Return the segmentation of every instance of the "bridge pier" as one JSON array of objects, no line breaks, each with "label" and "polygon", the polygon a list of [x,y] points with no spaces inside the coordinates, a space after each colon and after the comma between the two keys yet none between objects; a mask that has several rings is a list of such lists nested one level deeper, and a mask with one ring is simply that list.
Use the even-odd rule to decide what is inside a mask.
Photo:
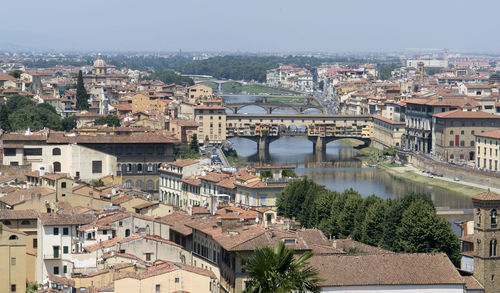
[{"label": "bridge pier", "polygon": [[268,136],[260,136],[258,139],[257,143],[258,151],[259,153],[264,152],[269,152],[269,148],[270,140]]},{"label": "bridge pier", "polygon": [[326,143],[327,145],[326,139],[318,135],[313,143],[314,153],[325,153],[326,151]]}]

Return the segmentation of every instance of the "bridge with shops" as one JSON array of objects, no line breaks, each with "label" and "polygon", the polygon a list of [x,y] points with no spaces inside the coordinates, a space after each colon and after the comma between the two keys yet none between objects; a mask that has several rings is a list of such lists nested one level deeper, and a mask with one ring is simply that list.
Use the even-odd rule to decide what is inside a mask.
[{"label": "bridge with shops", "polygon": [[289,136],[302,137],[311,141],[313,145],[315,153],[321,153],[326,151],[326,144],[337,139],[352,138],[362,141],[364,143],[356,148],[362,148],[368,146],[371,142],[373,131],[373,124],[371,115],[343,115],[321,114],[228,114],[226,118],[227,137],[240,137],[249,139],[256,142],[258,147],[259,152],[267,152],[271,143],[281,137]]}]

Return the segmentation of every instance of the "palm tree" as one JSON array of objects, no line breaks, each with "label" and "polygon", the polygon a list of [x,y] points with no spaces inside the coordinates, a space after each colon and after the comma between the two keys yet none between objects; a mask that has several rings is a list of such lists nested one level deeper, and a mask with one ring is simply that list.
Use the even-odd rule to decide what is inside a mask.
[{"label": "palm tree", "polygon": [[321,280],[317,278],[318,273],[315,269],[309,266],[307,260],[313,256],[313,252],[307,252],[294,259],[294,250],[286,247],[284,243],[280,241],[274,248],[266,247],[255,248],[252,256],[246,260],[246,264],[242,267],[249,273],[251,279],[247,284],[244,293],[278,293],[301,292],[320,292],[321,290],[317,283]]}]

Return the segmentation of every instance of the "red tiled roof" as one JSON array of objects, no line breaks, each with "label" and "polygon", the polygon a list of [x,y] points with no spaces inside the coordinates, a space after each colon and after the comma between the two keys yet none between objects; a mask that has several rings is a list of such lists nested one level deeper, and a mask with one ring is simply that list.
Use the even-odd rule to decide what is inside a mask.
[{"label": "red tiled roof", "polygon": [[423,253],[415,254],[392,253],[388,254],[362,255],[317,255],[310,259],[309,264],[318,271],[320,280],[319,285],[323,287],[354,286],[408,285],[419,285],[464,284],[464,281],[457,271],[455,267],[444,253],[434,254],[427,254]]},{"label": "red tiled roof", "polygon": [[481,111],[465,111],[458,109],[456,110],[438,113],[433,115],[435,117],[447,119],[447,118],[454,119],[500,119],[500,115],[497,115]]},{"label": "red tiled roof", "polygon": [[477,134],[476,135],[476,136],[481,137],[486,137],[491,138],[500,139],[500,130],[492,130]]}]

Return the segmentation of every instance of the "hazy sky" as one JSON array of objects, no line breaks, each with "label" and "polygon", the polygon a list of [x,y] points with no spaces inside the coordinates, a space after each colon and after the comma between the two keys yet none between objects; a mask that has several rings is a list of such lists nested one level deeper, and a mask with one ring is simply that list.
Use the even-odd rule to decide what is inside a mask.
[{"label": "hazy sky", "polygon": [[231,0],[180,0],[176,1],[130,0],[89,0],[79,1],[57,0],[23,0],[2,2],[0,18],[0,49],[19,48],[69,50],[118,51],[136,50],[157,51],[228,51],[255,52],[286,51],[364,52],[393,51],[408,48],[448,48],[452,50],[482,52],[500,52],[500,1],[463,0],[419,0],[415,1],[395,0],[323,0],[253,0],[249,1]]}]

